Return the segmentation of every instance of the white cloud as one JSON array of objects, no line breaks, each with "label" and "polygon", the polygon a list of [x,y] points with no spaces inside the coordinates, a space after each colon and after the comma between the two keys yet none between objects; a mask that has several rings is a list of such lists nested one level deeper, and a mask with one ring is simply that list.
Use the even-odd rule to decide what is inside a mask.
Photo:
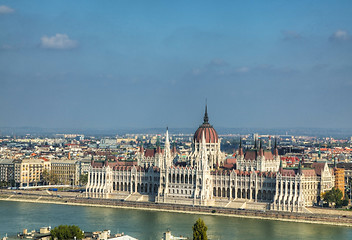
[{"label": "white cloud", "polygon": [[347,31],[343,30],[337,30],[337,31],[333,33],[330,37],[330,40],[337,41],[345,41],[350,39],[350,36]]},{"label": "white cloud", "polygon": [[65,34],[61,34],[57,33],[56,35],[51,37],[45,36],[44,35],[41,39],[41,45],[43,48],[54,49],[71,49],[77,47],[78,43],[76,42],[78,41],[72,40]]},{"label": "white cloud", "polygon": [[7,14],[12,13],[15,11],[13,9],[4,5],[1,5],[0,8],[0,14]]},{"label": "white cloud", "polygon": [[192,74],[196,76],[200,75],[202,72],[199,68],[194,68],[196,69],[192,69]]},{"label": "white cloud", "polygon": [[249,72],[250,69],[247,67],[241,67],[234,70],[239,73],[244,73]]}]

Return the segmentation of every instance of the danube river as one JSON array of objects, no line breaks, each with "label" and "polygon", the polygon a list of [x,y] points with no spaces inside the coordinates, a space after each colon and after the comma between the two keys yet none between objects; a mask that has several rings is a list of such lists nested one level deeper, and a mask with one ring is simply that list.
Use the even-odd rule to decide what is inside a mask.
[{"label": "danube river", "polygon": [[6,235],[14,235],[25,227],[29,230],[38,229],[44,226],[50,226],[54,227],[61,224],[76,225],[86,231],[91,231],[109,229],[114,233],[122,232],[142,240],[159,240],[167,229],[171,230],[173,235],[182,235],[192,237],[192,226],[198,217],[203,218],[208,228],[208,239],[269,239],[273,240],[280,239],[352,239],[352,228],[326,225],[286,222],[218,216],[175,213],[148,211],[98,207],[91,207],[33,203],[0,201],[0,238]]}]

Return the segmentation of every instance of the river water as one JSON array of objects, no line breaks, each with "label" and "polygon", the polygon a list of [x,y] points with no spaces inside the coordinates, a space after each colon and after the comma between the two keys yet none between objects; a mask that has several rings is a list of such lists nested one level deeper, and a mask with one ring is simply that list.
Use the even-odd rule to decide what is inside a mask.
[{"label": "river water", "polygon": [[284,222],[268,220],[250,219],[232,217],[214,216],[149,211],[98,207],[91,207],[21,202],[0,201],[0,238],[6,235],[14,235],[25,227],[29,230],[38,229],[44,226],[50,226],[54,227],[60,224],[77,225],[84,231],[92,231],[110,229],[112,233],[123,232],[141,240],[160,240],[164,231],[170,229],[173,235],[177,236],[181,235],[185,236],[192,237],[192,226],[199,217],[204,220],[208,228],[208,235],[209,239],[266,239],[274,240],[285,239],[352,239],[352,228],[345,227],[314,224]]}]

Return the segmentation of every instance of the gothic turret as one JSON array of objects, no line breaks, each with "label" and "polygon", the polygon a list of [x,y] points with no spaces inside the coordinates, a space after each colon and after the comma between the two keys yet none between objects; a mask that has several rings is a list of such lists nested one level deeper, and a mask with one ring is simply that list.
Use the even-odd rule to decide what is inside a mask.
[{"label": "gothic turret", "polygon": [[275,142],[274,151],[274,156],[278,156],[278,152],[277,143],[277,138],[275,138]]},{"label": "gothic turret", "polygon": [[242,143],[242,138],[240,138],[240,141],[238,153],[239,156],[243,156],[243,152]]},{"label": "gothic turret", "polygon": [[299,161],[298,168],[298,173],[301,174],[302,172],[302,166],[301,161]]},{"label": "gothic turret", "polygon": [[104,162],[104,166],[106,166],[107,168],[108,164],[108,156],[107,154]]},{"label": "gothic turret", "polygon": [[143,141],[142,143],[141,141],[140,150],[139,152],[142,154],[144,153]]},{"label": "gothic turret", "polygon": [[163,164],[162,164],[164,169],[171,167],[172,160],[171,156],[170,147],[169,136],[168,131],[168,127],[166,130],[165,138],[164,155],[164,159]]},{"label": "gothic turret", "polygon": [[262,141],[260,138],[259,147],[259,156],[261,156],[261,158],[264,154],[264,152],[262,146]]}]

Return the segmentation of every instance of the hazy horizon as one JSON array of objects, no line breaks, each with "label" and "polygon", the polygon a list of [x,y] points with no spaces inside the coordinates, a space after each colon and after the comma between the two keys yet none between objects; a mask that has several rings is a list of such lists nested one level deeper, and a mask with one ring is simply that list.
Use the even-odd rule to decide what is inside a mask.
[{"label": "hazy horizon", "polygon": [[350,104],[352,96],[352,36],[352,1],[312,1],[307,2],[287,1],[90,1],[20,1],[0,0],[0,127],[22,127],[103,129],[168,127],[173,128],[196,128],[202,123],[205,101],[207,97],[210,122],[215,128],[317,128],[339,129],[350,128],[352,115]]}]

